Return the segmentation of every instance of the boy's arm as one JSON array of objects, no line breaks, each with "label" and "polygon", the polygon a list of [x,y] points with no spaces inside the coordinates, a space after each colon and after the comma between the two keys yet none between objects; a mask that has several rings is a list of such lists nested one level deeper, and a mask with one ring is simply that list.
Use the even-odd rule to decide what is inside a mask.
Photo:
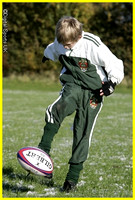
[{"label": "boy's arm", "polygon": [[123,79],[124,77],[124,68],[122,60],[118,59],[109,49],[107,46],[100,41],[100,46],[98,47],[94,46],[94,48],[92,50],[93,54],[92,58],[93,63],[99,66],[99,65],[104,67],[106,72],[107,72],[109,82],[110,81],[112,81],[112,83],[116,83],[117,86]]},{"label": "boy's arm", "polygon": [[55,50],[55,45],[56,44],[52,43],[48,45],[44,51],[44,57],[51,60],[56,61],[57,59],[57,54]]},{"label": "boy's arm", "polygon": [[59,44],[55,38],[55,41],[47,46],[44,51],[44,57],[53,61],[58,61],[60,53],[60,51],[63,51],[62,47],[63,46]]},{"label": "boy's arm", "polygon": [[105,44],[100,41],[100,43],[99,47],[95,47],[95,45],[93,51],[92,49],[93,54],[92,58],[93,63],[99,66],[103,66],[107,74],[108,78],[108,82],[102,82],[102,87],[100,91],[100,95],[103,96],[103,95],[107,96],[111,95],[114,91],[116,85],[120,84],[124,77],[124,68],[122,60],[118,59],[109,49]]}]

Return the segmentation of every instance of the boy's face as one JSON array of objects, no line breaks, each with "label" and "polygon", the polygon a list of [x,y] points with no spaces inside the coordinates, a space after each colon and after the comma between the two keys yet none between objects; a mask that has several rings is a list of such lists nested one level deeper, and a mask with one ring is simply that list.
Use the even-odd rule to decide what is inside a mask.
[{"label": "boy's face", "polygon": [[69,42],[71,41],[68,42],[64,44],[61,45],[63,45],[65,49],[72,49],[76,43],[77,42]]},{"label": "boy's face", "polygon": [[79,40],[79,38],[80,40],[82,36],[79,36],[78,40],[76,41],[70,41],[64,44],[61,45],[63,45],[65,49],[72,49],[74,46]]}]

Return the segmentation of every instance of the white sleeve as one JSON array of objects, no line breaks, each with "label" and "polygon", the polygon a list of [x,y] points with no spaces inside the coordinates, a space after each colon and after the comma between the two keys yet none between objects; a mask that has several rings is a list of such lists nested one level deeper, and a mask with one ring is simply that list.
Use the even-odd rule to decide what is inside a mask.
[{"label": "white sleeve", "polygon": [[58,59],[56,52],[54,48],[54,43],[51,43],[51,45],[50,43],[44,51],[44,56],[49,59],[55,61],[59,60]]},{"label": "white sleeve", "polygon": [[104,67],[108,75],[108,79],[117,84],[118,84],[123,80],[124,76],[124,68],[122,60],[118,59],[109,49],[107,46],[100,41],[100,46],[98,47],[94,47],[93,52],[93,62],[96,64]]},{"label": "white sleeve", "polygon": [[44,51],[44,56],[49,59],[55,61],[57,61],[59,57],[58,48],[58,42],[55,40],[54,42],[48,45]]}]

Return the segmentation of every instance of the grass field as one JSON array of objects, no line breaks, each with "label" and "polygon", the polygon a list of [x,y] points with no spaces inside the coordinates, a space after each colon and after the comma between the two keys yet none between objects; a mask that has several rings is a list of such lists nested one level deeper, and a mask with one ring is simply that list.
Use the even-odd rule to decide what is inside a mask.
[{"label": "grass field", "polygon": [[54,163],[54,175],[53,180],[49,181],[41,177],[33,175],[26,177],[27,173],[20,165],[17,160],[16,154],[19,149],[26,146],[37,146],[42,136],[44,124],[44,115],[46,107],[54,101],[58,97],[60,86],[56,84],[52,85],[47,85],[42,82],[28,82],[26,83],[13,80],[4,79],[3,82],[3,197],[23,197],[27,198],[32,197],[95,197],[133,197],[132,190],[132,93],[131,89],[121,88],[118,87],[113,95],[104,99],[104,105],[98,119],[95,127],[91,145],[89,152],[89,157],[84,165],[84,169],[81,174],[76,192],[64,193],[60,193],[59,189],[63,184],[68,168],[68,161],[71,155],[72,137],[72,127],[74,114],[64,120],[58,134],[55,137],[52,146],[51,156]]}]

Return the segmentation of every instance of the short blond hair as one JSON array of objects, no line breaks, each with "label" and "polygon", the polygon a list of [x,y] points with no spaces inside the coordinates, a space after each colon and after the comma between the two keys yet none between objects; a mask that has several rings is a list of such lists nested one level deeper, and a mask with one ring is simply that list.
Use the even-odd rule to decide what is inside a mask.
[{"label": "short blond hair", "polygon": [[82,29],[83,25],[75,18],[67,16],[65,16],[61,18],[58,22],[56,26],[55,33],[56,37],[58,42],[63,44],[70,41],[73,42],[77,41],[82,34]]}]

